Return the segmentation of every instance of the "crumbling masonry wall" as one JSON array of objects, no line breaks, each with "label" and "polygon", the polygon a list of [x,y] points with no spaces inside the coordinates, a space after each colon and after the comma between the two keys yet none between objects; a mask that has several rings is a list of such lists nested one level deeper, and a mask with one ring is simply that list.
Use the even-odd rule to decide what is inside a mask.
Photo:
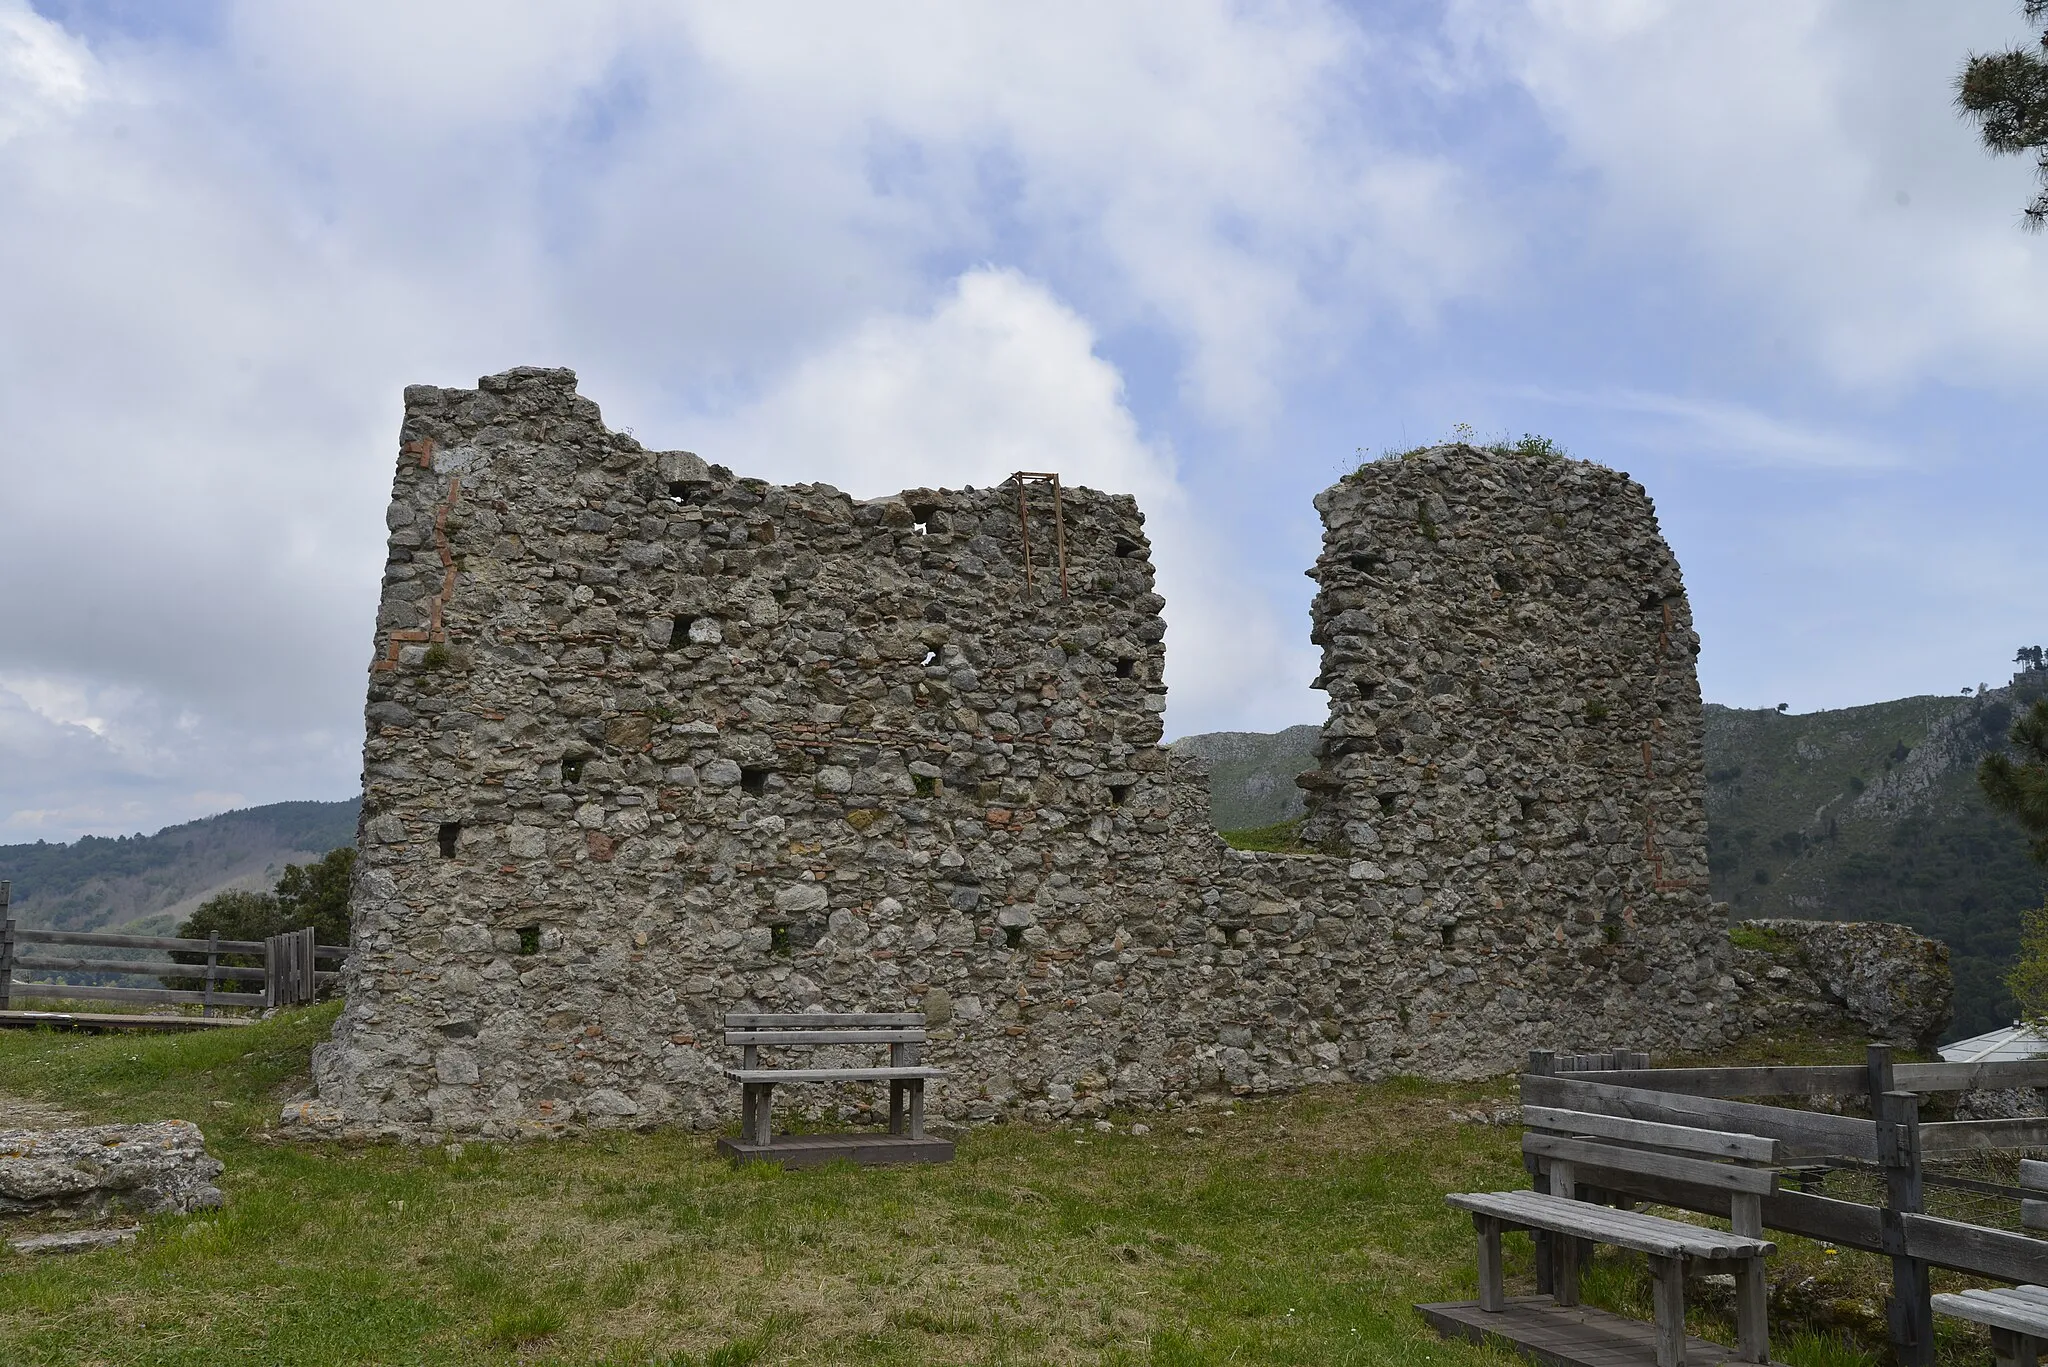
[{"label": "crumbling masonry wall", "polygon": [[[865,503],[824,485],[775,486],[608,431],[567,370],[518,369],[463,390],[408,389],[367,710],[364,805],[344,1013],[314,1059],[319,1096],[286,1112],[299,1132],[404,1137],[547,1134],[593,1126],[722,1123],[737,1106],[716,1024],[732,1008],[923,1009],[932,1024],[941,1116],[1046,1118],[1410,1072],[1473,1077],[1505,1070],[1530,1046],[1708,1047],[1777,1008],[1745,1005],[1705,889],[1694,646],[1677,572],[1640,488],[1599,467],[1449,448],[1367,467],[1327,493],[1317,617],[1333,708],[1310,831],[1324,852],[1290,857],[1229,851],[1209,827],[1203,770],[1160,749],[1165,631],[1140,511],[1129,497],[1064,490],[1065,589],[1049,487],[1028,487],[1030,570],[1017,489],[918,490]],[[854,1104],[842,1088],[797,1098],[816,1108]]]}]

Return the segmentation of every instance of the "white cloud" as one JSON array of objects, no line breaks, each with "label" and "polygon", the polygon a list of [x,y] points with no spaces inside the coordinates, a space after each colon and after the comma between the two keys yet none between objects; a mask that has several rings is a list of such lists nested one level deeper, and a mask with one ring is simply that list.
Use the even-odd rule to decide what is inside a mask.
[{"label": "white cloud", "polygon": [[870,498],[911,487],[994,486],[1019,470],[1057,470],[1065,483],[1136,495],[1145,514],[1170,630],[1167,643],[1173,731],[1179,734],[1251,716],[1296,717],[1302,685],[1313,670],[1305,643],[1285,640],[1273,606],[1247,590],[1188,503],[1167,449],[1145,437],[1124,403],[1123,382],[1115,367],[1096,353],[1092,328],[1039,284],[1011,270],[969,271],[929,314],[876,317],[793,368],[782,381],[737,412],[688,422],[694,450],[738,470],[780,481],[820,480]]},{"label": "white cloud", "polygon": [[1721,295],[1767,348],[1783,347],[1847,387],[1884,390],[1929,379],[2030,388],[2048,332],[2048,243],[2015,230],[2031,172],[2024,159],[1993,160],[1950,106],[1954,79],[1967,53],[2022,41],[2026,31],[2010,7],[1834,0],[1717,4],[1708,20],[1697,5],[1659,0],[1460,0],[1450,27],[1474,59],[1473,78],[1504,72],[1530,96],[1560,144],[1565,165],[1596,177],[1599,212],[1579,227],[1603,239],[1599,250],[1650,267],[1676,243],[1679,273],[1705,266],[1702,294]]},{"label": "white cloud", "polygon": [[1903,455],[1882,439],[1792,422],[1743,404],[1624,389],[1572,391],[1523,386],[1509,392],[1515,396],[1564,407],[1588,409],[1647,419],[1630,433],[1631,443],[1646,449],[1697,453],[1748,464],[1788,466],[1842,471],[1891,469],[1906,463]]},{"label": "white cloud", "polygon": [[78,110],[90,96],[91,54],[59,26],[35,14],[25,3],[9,0],[0,4],[0,145],[46,121]]}]

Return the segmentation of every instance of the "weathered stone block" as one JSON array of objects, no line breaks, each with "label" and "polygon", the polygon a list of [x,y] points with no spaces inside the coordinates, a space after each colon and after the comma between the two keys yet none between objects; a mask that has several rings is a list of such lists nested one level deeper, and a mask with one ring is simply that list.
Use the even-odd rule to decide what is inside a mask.
[{"label": "weathered stone block", "polygon": [[220,1206],[224,1199],[216,1183],[224,1166],[206,1152],[200,1128],[184,1120],[45,1130],[0,1130],[0,1213],[54,1212],[96,1218],[116,1209],[145,1214],[187,1212]]}]

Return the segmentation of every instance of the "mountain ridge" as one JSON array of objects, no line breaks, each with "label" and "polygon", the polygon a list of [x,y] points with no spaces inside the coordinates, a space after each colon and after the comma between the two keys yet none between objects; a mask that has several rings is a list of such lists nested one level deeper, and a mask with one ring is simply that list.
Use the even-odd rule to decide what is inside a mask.
[{"label": "mountain ridge", "polygon": [[335,802],[297,801],[236,810],[164,828],[154,835],[84,838],[67,844],[43,842],[0,846],[0,879],[12,883],[9,913],[23,926],[81,931],[120,928],[146,933],[166,933],[206,899],[228,889],[268,891],[286,864],[313,862],[333,848],[354,844],[360,798]]}]

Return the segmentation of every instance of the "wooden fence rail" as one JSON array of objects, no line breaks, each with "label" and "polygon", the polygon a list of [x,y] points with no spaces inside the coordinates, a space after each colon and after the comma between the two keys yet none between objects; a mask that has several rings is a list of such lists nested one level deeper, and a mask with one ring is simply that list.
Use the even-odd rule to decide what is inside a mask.
[{"label": "wooden fence rail", "polygon": [[[2048,1087],[2048,1059],[1959,1064],[1893,1064],[1888,1049],[1872,1045],[1864,1066],[1654,1069],[1643,1055],[1533,1055],[1521,1083],[1522,1103],[1759,1136],[1779,1141],[1785,1156],[1875,1172],[1885,1180],[1884,1204],[1870,1205],[1782,1187],[1762,1197],[1764,1226],[1890,1257],[1894,1268],[1889,1325],[1898,1362],[1917,1365],[1933,1362],[1929,1268],[1943,1267],[2005,1282],[2048,1284],[2048,1240],[1925,1214],[1923,1158],[2000,1149],[2048,1147],[2048,1121],[2036,1118],[1922,1124],[1917,1116],[1922,1094],[1966,1089]],[[1623,1199],[1648,1201],[1725,1217],[1731,1215],[1729,1192],[1664,1176],[1582,1166],[1577,1180]],[[1775,1096],[1861,1097],[1874,1101],[1869,1119],[1735,1100]]]},{"label": "wooden fence rail", "polygon": [[[18,927],[9,912],[10,884],[0,879],[0,1011],[9,1009],[14,998],[49,998],[202,1006],[202,1014],[211,1016],[217,1007],[289,1006],[314,1000],[319,989],[335,980],[339,974],[321,964],[336,965],[348,955],[345,947],[318,945],[310,928],[252,941],[132,935],[91,932],[69,932]],[[34,980],[16,975],[71,972],[135,975],[200,981],[200,990],[131,987]],[[29,945],[158,951],[164,958],[111,959],[66,955],[25,955],[20,951]],[[263,956],[263,968],[220,963],[227,956]],[[262,994],[224,990],[227,983],[261,983]],[[205,954],[204,962],[182,963],[167,957],[172,953]]]}]

